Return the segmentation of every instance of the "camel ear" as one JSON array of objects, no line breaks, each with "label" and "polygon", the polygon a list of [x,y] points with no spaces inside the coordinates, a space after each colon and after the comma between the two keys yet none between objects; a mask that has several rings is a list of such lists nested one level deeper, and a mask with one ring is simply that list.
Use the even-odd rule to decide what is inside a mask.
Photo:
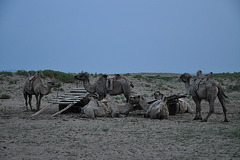
[{"label": "camel ear", "polygon": [[163,99],[164,97],[164,96],[161,92],[159,95],[160,99]]},{"label": "camel ear", "polygon": [[163,96],[162,99],[163,102],[166,103],[167,103],[167,97],[165,96]]}]

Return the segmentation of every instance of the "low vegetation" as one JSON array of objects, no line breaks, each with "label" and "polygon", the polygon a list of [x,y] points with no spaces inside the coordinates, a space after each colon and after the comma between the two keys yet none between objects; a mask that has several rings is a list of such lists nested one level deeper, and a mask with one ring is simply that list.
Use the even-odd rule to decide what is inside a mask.
[{"label": "low vegetation", "polygon": [[10,95],[6,94],[2,94],[1,96],[0,94],[0,99],[10,99],[12,97]]}]

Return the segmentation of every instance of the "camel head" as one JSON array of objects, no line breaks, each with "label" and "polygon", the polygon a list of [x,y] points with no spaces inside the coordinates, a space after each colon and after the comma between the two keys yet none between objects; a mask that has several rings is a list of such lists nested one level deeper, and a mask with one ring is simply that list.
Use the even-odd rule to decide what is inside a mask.
[{"label": "camel head", "polygon": [[142,97],[139,95],[135,96],[133,96],[129,97],[129,103],[132,104],[139,104]]},{"label": "camel head", "polygon": [[48,82],[47,85],[48,86],[51,88],[59,88],[60,86],[60,84],[52,82]]},{"label": "camel head", "polygon": [[180,78],[184,83],[189,82],[190,82],[190,78],[192,78],[192,77],[189,73],[185,73],[181,75]]},{"label": "camel head", "polygon": [[79,74],[75,76],[74,75],[74,79],[82,81],[90,79],[89,78],[89,74],[87,73],[81,73]]},{"label": "camel head", "polygon": [[157,91],[154,93],[154,97],[157,101],[158,100],[162,99],[164,95],[159,91]]}]

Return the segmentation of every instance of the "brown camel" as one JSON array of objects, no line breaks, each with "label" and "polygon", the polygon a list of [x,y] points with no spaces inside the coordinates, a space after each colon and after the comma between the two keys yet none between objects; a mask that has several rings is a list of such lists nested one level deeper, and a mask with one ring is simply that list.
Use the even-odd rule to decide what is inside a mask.
[{"label": "brown camel", "polygon": [[[170,116],[171,115],[174,115],[178,113],[191,113],[192,115],[193,111],[191,107],[187,102],[187,101],[182,98],[177,98],[183,96],[181,95],[174,95],[172,96],[167,97],[167,103],[169,111]],[[158,91],[154,92],[155,101],[156,100],[162,99],[163,95],[164,96],[160,91]]]},{"label": "brown camel", "polygon": [[139,96],[134,96],[131,101],[131,103],[132,103],[141,107],[142,107],[143,110],[146,111],[145,117],[147,118],[156,119],[168,119],[169,115],[169,112],[167,106],[167,98],[163,96],[162,95],[161,99],[157,100],[154,102],[149,104],[143,97]]},{"label": "brown camel", "polygon": [[[109,94],[108,93],[104,99],[100,101],[97,99],[93,97],[90,97],[90,101],[82,110],[82,116],[87,118],[104,117],[119,117],[119,114],[128,114],[133,108],[133,104],[127,103],[124,105],[119,105],[113,100]],[[131,102],[131,97],[130,100]]]},{"label": "brown camel", "polygon": [[[225,98],[227,98],[221,86],[215,82],[215,81],[212,76],[213,75],[212,72],[206,77],[201,74],[203,72],[199,71],[197,73],[197,77],[192,85],[190,84],[190,80],[192,77],[189,73],[185,73],[180,76],[180,78],[185,84],[185,86],[187,94],[191,95],[196,105],[196,115],[194,119],[195,120],[201,120],[205,122],[206,122],[211,115],[215,111],[214,108],[214,102],[217,96],[222,106],[224,115],[224,121],[227,122],[228,122],[226,115]],[[208,114],[205,119],[202,120],[201,109],[201,102],[203,99],[207,100],[209,103],[210,110]]]},{"label": "brown camel", "polygon": [[[82,73],[75,76],[75,79],[82,81],[83,81],[84,88],[90,93],[96,93],[100,96],[99,97],[101,101],[106,95],[106,94],[110,94],[111,96],[118,95],[123,93],[126,98],[127,102],[129,101],[129,98],[131,94],[131,87],[133,87],[133,84],[129,81],[126,78],[122,77],[118,74],[113,78],[111,82],[109,80],[108,82],[108,76],[106,75],[101,76],[92,86],[89,81],[89,74],[85,73]],[[111,83],[111,87],[108,87],[107,84],[109,84]]]},{"label": "brown camel", "polygon": [[[29,103],[31,111],[32,109],[31,101],[32,99],[32,95],[35,95],[36,99],[37,112],[40,108],[41,100],[43,96],[44,95],[48,95],[50,93],[51,89],[55,87],[58,88],[60,87],[60,85],[53,82],[49,82],[48,81],[47,86],[44,86],[42,81],[40,77],[38,71],[34,76],[28,77],[24,84],[23,89],[23,93],[25,100],[26,108],[28,111],[28,103]],[[28,102],[27,101],[27,97],[29,97],[29,102]]]}]

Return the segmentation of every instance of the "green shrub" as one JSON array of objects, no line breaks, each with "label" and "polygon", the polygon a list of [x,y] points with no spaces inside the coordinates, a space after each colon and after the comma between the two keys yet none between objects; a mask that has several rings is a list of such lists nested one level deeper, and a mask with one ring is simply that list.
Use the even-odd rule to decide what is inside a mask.
[{"label": "green shrub", "polygon": [[236,72],[232,73],[223,73],[213,74],[214,78],[219,78],[230,79],[234,80],[239,79],[240,75],[240,72]]},{"label": "green shrub", "polygon": [[6,94],[2,94],[0,97],[0,99],[10,99],[11,97],[11,96]]},{"label": "green shrub", "polygon": [[0,75],[7,76],[13,76],[13,73],[12,72],[2,71],[1,73],[0,71]]},{"label": "green shrub", "polygon": [[45,78],[47,77],[56,79],[65,83],[71,83],[75,82],[74,77],[72,73],[66,73],[58,71],[49,70],[45,70],[43,71],[42,72],[43,76],[41,77]]},{"label": "green shrub", "polygon": [[27,77],[28,76],[28,72],[24,70],[19,70],[15,73],[18,75],[22,76],[26,76]]}]

